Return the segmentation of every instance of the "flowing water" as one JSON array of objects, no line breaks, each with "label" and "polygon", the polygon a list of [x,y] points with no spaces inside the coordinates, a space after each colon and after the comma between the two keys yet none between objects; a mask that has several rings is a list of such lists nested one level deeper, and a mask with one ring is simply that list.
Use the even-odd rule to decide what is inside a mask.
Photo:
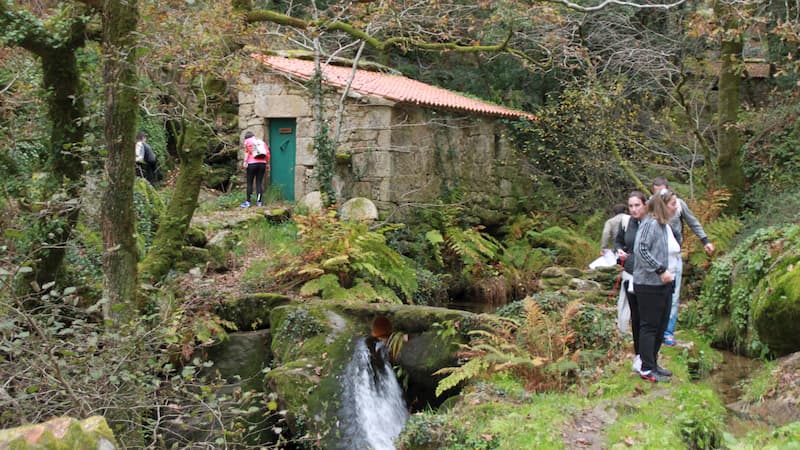
[{"label": "flowing water", "polygon": [[[731,405],[738,400],[743,393],[743,387],[748,378],[762,365],[760,361],[738,355],[728,351],[722,351],[723,359],[710,375],[710,382],[712,386],[726,405]],[[741,437],[752,431],[759,430],[764,430],[768,428],[767,424],[763,421],[741,415],[729,408],[726,420],[726,431],[736,437]]]},{"label": "flowing water", "polygon": [[387,349],[383,341],[360,338],[356,341],[353,355],[344,372],[343,385],[343,406],[339,415],[342,422],[344,433],[339,448],[350,449],[394,450],[393,441],[401,432],[409,415],[403,397],[403,392],[389,362]]}]

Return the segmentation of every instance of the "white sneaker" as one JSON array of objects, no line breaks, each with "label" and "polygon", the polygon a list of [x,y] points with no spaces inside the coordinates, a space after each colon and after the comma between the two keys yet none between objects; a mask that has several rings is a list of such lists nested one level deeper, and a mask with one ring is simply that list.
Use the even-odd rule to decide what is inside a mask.
[{"label": "white sneaker", "polygon": [[642,363],[640,355],[636,354],[634,358],[632,364],[632,371],[639,373],[641,370]]}]

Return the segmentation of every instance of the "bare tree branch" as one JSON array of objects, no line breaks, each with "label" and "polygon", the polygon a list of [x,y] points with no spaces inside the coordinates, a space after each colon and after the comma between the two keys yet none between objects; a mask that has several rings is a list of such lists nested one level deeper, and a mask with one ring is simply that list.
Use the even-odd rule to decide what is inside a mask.
[{"label": "bare tree branch", "polygon": [[584,6],[565,0],[543,0],[548,2],[560,4],[577,11],[586,12],[598,11],[611,6],[625,6],[640,9],[661,9],[665,10],[674,8],[686,2],[686,0],[680,0],[670,3],[661,4],[655,3],[650,3],[640,4],[629,1],[617,0],[605,0],[599,4],[594,6]]}]

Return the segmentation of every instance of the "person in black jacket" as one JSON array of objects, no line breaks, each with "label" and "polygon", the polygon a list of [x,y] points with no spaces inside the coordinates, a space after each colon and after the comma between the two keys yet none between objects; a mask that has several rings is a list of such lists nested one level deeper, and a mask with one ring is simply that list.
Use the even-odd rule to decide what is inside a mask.
[{"label": "person in black jacket", "polygon": [[137,169],[137,176],[143,177],[152,185],[156,181],[157,161],[155,154],[147,142],[147,134],[143,131],[139,131],[137,134],[137,141],[135,147],[135,157]]},{"label": "person in black jacket", "polygon": [[[627,203],[630,219],[621,223],[615,237],[614,246],[617,256],[624,269],[622,275],[622,284],[620,288],[620,294],[619,302],[627,302],[629,306],[634,349],[634,356],[632,366],[633,371],[639,372],[641,368],[641,361],[639,347],[639,318],[637,298],[633,291],[632,282],[633,278],[634,258],[633,254],[635,238],[640,222],[647,212],[647,198],[642,191],[633,191],[629,194]],[[627,320],[622,319],[625,323],[618,323],[621,332],[625,332],[627,328]]]}]

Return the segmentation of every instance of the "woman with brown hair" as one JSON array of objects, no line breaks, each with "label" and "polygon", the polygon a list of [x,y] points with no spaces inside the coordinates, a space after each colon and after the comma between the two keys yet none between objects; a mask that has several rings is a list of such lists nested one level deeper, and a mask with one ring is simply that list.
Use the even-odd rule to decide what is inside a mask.
[{"label": "woman with brown hair", "polygon": [[[633,254],[635,246],[635,238],[641,222],[647,214],[647,198],[642,191],[633,191],[628,195],[627,206],[630,216],[628,220],[621,223],[618,229],[614,243],[617,258],[623,266],[622,281],[620,288],[618,303],[618,309],[624,308],[624,301],[629,305],[631,328],[634,347],[634,355],[632,367],[635,372],[639,372],[641,368],[641,360],[639,346],[639,331],[640,323],[637,298],[633,290],[633,275],[635,258]],[[618,327],[623,334],[627,332],[627,319],[618,317]]]},{"label": "woman with brown hair", "polygon": [[633,277],[634,289],[638,302],[640,326],[639,333],[639,348],[642,362],[640,374],[643,379],[654,382],[668,382],[672,372],[658,365],[658,356],[662,341],[663,334],[668,322],[676,268],[680,257],[680,246],[674,236],[669,224],[677,209],[677,198],[674,192],[668,189],[663,189],[652,196],[648,204],[649,216],[641,222],[635,239],[634,250],[635,255]]}]

